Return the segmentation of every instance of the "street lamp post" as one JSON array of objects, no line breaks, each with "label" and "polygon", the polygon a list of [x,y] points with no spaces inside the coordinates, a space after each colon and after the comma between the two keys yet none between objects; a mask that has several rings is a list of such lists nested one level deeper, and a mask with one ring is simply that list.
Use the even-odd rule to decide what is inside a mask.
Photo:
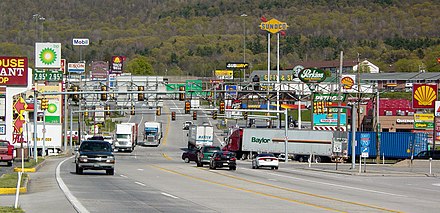
[{"label": "street lamp post", "polygon": [[[246,24],[245,17],[247,17],[247,15],[246,14],[242,14],[241,17],[243,17],[243,33],[244,37],[243,42],[243,63],[247,62],[246,61],[246,52],[245,54],[246,50],[246,27],[245,22]],[[243,69],[243,81],[246,81],[245,75],[246,77],[245,69]]]},{"label": "street lamp post", "polygon": [[[39,19],[41,21],[45,21],[45,18],[39,14],[34,14],[33,17],[35,20],[35,39],[36,43],[38,40],[38,23]],[[42,24],[41,31],[42,31],[41,34],[41,40],[43,40],[42,37],[43,37],[42,33],[43,35],[43,26]]]}]

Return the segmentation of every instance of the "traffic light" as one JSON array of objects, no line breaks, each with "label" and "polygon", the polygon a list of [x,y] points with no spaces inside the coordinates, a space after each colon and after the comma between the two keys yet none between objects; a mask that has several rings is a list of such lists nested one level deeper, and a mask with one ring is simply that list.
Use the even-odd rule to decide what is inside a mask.
[{"label": "traffic light", "polygon": [[[144,93],[138,93],[138,101],[144,101]],[[143,92],[144,90],[144,86],[138,86],[138,90],[139,92]]]},{"label": "traffic light", "polygon": [[47,98],[43,98],[42,100],[41,98],[41,110],[45,110],[48,109],[48,99]]},{"label": "traffic light", "polygon": [[217,112],[215,110],[212,115],[212,117],[215,121],[217,118]]},{"label": "traffic light", "polygon": [[171,114],[171,120],[174,120],[172,121],[176,120],[176,112],[173,111]]},{"label": "traffic light", "polygon": [[195,110],[193,113],[193,120],[197,120],[197,112]]},{"label": "traffic light", "polygon": [[79,87],[77,85],[73,85],[71,88],[72,92],[73,92],[75,93],[71,95],[72,101],[77,102],[79,102],[79,93],[78,95]]},{"label": "traffic light", "polygon": [[85,111],[84,113],[84,117],[88,117],[89,113],[88,115],[88,111]]},{"label": "traffic light", "polygon": [[110,116],[111,114],[110,110],[110,106],[108,104],[105,108],[105,114],[106,116]]},{"label": "traffic light", "polygon": [[161,115],[161,108],[159,107],[157,107],[156,111],[156,115],[159,116]]},{"label": "traffic light", "polygon": [[248,118],[248,112],[244,112],[243,115],[244,120],[247,120]]},{"label": "traffic light", "polygon": [[221,101],[220,104],[220,108],[219,112],[220,114],[224,114],[225,112],[225,105],[224,101]]},{"label": "traffic light", "polygon": [[[179,93],[179,101],[184,101],[185,99],[185,93]],[[179,91],[185,91],[185,86],[180,86],[179,89]]]},{"label": "traffic light", "polygon": [[[108,93],[102,93],[101,96],[101,101],[107,101],[107,97],[108,99],[107,94]],[[107,91],[107,86],[106,85],[102,85],[101,87],[101,91]]]},{"label": "traffic light", "polygon": [[189,101],[186,101],[185,104],[185,114],[190,114],[191,104]]},{"label": "traffic light", "polygon": [[132,106],[131,109],[131,113],[129,114],[134,115],[135,115],[135,106]]}]

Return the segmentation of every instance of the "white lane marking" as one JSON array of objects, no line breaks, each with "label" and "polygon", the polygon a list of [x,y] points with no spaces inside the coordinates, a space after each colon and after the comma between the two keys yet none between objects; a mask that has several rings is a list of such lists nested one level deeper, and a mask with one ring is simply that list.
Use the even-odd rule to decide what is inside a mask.
[{"label": "white lane marking", "polygon": [[57,165],[56,172],[56,179],[58,184],[60,188],[63,192],[71,204],[72,204],[76,211],[80,212],[81,213],[89,213],[89,211],[80,203],[78,199],[74,196],[73,195],[65,184],[60,175],[60,168],[63,163],[68,160],[74,157],[75,156],[72,156],[64,160]]},{"label": "white lane marking", "polygon": [[163,193],[163,191],[161,194],[168,197],[175,198],[173,199],[177,199],[179,198],[175,196],[167,193]]},{"label": "white lane marking", "polygon": [[[324,182],[316,181],[300,178],[292,177],[274,173],[267,173],[267,174],[285,178],[293,179],[303,181],[320,184],[325,185],[333,186],[334,187],[345,188],[350,189],[357,190],[374,193],[381,194],[396,196],[401,197],[406,197],[408,196],[390,193],[379,191],[361,188],[348,186],[336,184],[328,183]],[[248,168],[242,168],[249,170],[258,172],[256,170],[246,169]]]},{"label": "white lane marking", "polygon": [[440,186],[440,183],[435,183],[437,184],[431,184],[435,186]]},{"label": "white lane marking", "polygon": [[128,177],[124,175],[119,175],[124,178],[128,178]]},{"label": "white lane marking", "polygon": [[138,182],[134,182],[137,184],[143,186],[147,186],[145,184]]},{"label": "white lane marking", "polygon": [[139,171],[144,171],[144,169],[136,169]]}]

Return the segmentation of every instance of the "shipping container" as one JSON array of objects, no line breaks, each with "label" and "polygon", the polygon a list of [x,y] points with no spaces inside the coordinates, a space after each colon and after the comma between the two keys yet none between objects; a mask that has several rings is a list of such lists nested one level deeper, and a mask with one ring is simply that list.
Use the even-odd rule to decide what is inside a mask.
[{"label": "shipping container", "polygon": [[[416,155],[422,151],[427,150],[428,142],[428,135],[424,133],[398,132],[381,132],[380,137],[380,155],[385,157],[385,159],[406,159]],[[368,153],[368,158],[375,158],[377,154],[376,148],[377,146],[377,139],[376,132],[356,132],[356,138],[357,144],[355,148],[355,154],[358,158],[361,153],[361,145],[360,141],[362,136],[362,140],[369,140]],[[349,155],[350,157],[352,152],[351,147],[351,132],[349,135]]]}]

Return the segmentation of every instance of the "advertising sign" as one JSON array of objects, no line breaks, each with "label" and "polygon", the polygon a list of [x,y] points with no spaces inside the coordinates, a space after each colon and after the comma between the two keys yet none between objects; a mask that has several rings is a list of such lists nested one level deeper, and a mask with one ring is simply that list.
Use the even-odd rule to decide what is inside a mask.
[{"label": "advertising sign", "polygon": [[0,56],[0,86],[27,86],[28,66],[28,59],[25,57],[16,57]]},{"label": "advertising sign", "polygon": [[88,46],[89,44],[89,39],[87,38],[75,38],[72,40],[72,44],[76,46]]},{"label": "advertising sign", "polygon": [[100,61],[93,61],[91,65],[91,76],[92,80],[106,80],[108,76],[108,62]]},{"label": "advertising sign", "polygon": [[112,56],[111,73],[116,74],[121,74],[123,70],[123,57],[121,56]]},{"label": "advertising sign", "polygon": [[248,63],[238,62],[229,62],[226,64],[226,68],[229,69],[247,69],[249,68],[249,64]]},{"label": "advertising sign", "polygon": [[84,63],[68,63],[68,72],[72,73],[76,73],[80,74],[85,72],[85,70],[86,64]]},{"label": "advertising sign", "polygon": [[34,72],[34,80],[37,81],[44,81],[57,82],[61,82],[63,79],[63,71],[59,70],[39,70],[35,69]]},{"label": "advertising sign", "polygon": [[434,111],[435,117],[440,117],[440,101],[435,101],[435,110]]},{"label": "advertising sign", "polygon": [[263,30],[267,31],[271,33],[278,33],[278,32],[287,30],[288,26],[287,23],[283,22],[281,22],[275,19],[272,19],[266,22],[261,22],[260,25],[260,29]]},{"label": "advertising sign", "polygon": [[356,75],[342,75],[341,80],[342,90],[343,88],[342,92],[357,92],[354,87],[355,85],[356,79]]},{"label": "advertising sign", "polygon": [[66,59],[61,59],[61,68],[60,69],[64,75],[66,72]]},{"label": "advertising sign", "polygon": [[415,84],[414,82],[413,87],[413,96],[412,105],[414,109],[419,109],[428,108],[433,109],[435,106],[435,102],[437,99],[437,84]]},{"label": "advertising sign", "polygon": [[217,79],[230,80],[234,79],[233,78],[233,71],[231,70],[215,70],[215,75]]},{"label": "advertising sign", "polygon": [[[313,114],[313,125],[316,126],[337,126],[338,119],[337,118],[337,113],[331,113],[327,114]],[[345,126],[346,124],[346,113],[341,113],[340,116],[340,126]]]},{"label": "advertising sign", "polygon": [[46,112],[45,115],[45,122],[48,123],[60,123],[61,121],[60,116],[61,118],[61,105],[58,99],[49,99],[48,107]]},{"label": "advertising sign", "polygon": [[61,67],[61,43],[35,43],[35,67],[38,68],[53,68],[60,69]]},{"label": "advertising sign", "polygon": [[235,96],[233,97],[237,96],[238,92],[237,94],[237,85],[225,85],[225,90],[229,92],[227,92],[225,93],[231,96]]},{"label": "advertising sign", "polygon": [[300,70],[298,77],[302,82],[307,83],[319,83],[325,80],[326,78],[324,71],[322,70],[317,69],[313,68],[309,68],[305,69],[304,68],[301,72]]},{"label": "advertising sign", "polygon": [[417,129],[433,129],[434,127],[434,114],[414,114],[414,128]]}]

